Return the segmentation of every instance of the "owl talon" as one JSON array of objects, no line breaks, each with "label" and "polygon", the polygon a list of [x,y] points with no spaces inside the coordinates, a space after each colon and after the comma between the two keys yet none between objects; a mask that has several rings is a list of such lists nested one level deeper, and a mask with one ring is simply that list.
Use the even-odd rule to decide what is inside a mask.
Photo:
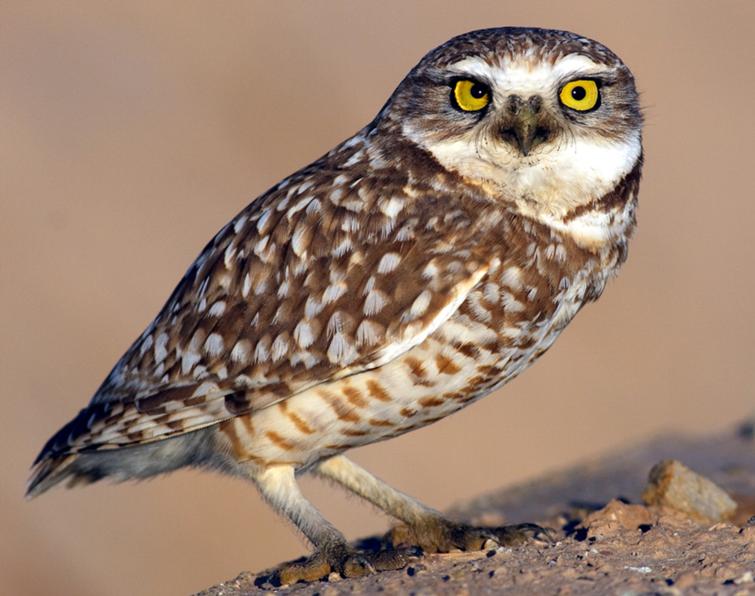
[{"label": "owl talon", "polygon": [[482,550],[494,545],[503,546],[516,546],[531,540],[552,544],[555,540],[552,530],[528,523],[495,527],[479,527],[442,520],[411,527],[403,525],[393,529],[388,539],[396,549],[412,544],[418,546],[426,553],[445,553],[456,549],[466,551]]},{"label": "owl talon", "polygon": [[495,536],[494,540],[501,546],[512,546],[519,545],[528,541],[533,541],[548,544],[552,544],[556,542],[555,532],[552,529],[531,523],[518,524],[503,526],[491,529],[491,531]]},{"label": "owl talon", "polygon": [[414,549],[386,550],[375,552],[358,552],[347,546],[326,551],[319,551],[310,557],[287,562],[272,570],[259,574],[254,584],[259,588],[267,584],[274,586],[290,585],[301,582],[308,583],[326,579],[333,572],[337,573],[344,578],[357,578],[383,571],[400,569],[406,566],[412,558],[416,558],[420,554]]}]

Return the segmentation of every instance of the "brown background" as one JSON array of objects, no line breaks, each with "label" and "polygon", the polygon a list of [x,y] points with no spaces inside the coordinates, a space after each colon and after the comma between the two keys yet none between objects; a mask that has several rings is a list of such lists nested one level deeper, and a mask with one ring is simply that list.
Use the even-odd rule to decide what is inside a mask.
[{"label": "brown background", "polygon": [[[333,146],[370,120],[405,73],[429,49],[456,34],[475,28],[512,24],[567,28],[603,41],[623,57],[637,75],[647,113],[645,183],[641,194],[640,225],[627,266],[599,303],[585,310],[541,363],[500,393],[423,431],[357,451],[355,458],[379,475],[437,507],[630,443],[666,429],[710,433],[753,411],[753,220],[755,7],[754,2],[459,2],[271,2],[231,1],[78,0],[74,3],[3,0],[0,4],[0,381],[2,396],[0,508],[0,592],[11,594],[183,594],[248,569],[257,569],[302,553],[305,547],[244,482],[186,471],[148,483],[55,492],[29,504],[21,499],[28,466],[47,437],[83,406],[118,356],[151,319],[194,256],[215,231],[256,194]],[[309,479],[304,489],[350,537],[387,528],[385,518]]]}]

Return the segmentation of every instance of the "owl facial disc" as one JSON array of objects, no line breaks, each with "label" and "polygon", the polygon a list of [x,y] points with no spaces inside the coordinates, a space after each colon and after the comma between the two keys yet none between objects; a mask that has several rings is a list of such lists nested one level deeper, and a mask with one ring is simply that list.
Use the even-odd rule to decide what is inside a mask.
[{"label": "owl facial disc", "polygon": [[614,188],[637,164],[641,156],[642,116],[632,73],[614,53],[597,42],[566,32],[531,29],[485,30],[453,40],[429,53],[400,85],[379,117],[378,126],[399,130],[403,136],[426,151],[448,171],[459,175],[495,200],[516,205],[521,213],[545,223],[566,222],[570,213],[579,212]]}]

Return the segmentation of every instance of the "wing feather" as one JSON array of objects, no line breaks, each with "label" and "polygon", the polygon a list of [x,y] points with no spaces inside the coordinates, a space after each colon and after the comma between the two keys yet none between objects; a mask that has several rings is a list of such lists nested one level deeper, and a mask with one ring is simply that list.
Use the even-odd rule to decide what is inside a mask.
[{"label": "wing feather", "polygon": [[44,448],[56,454],[120,446],[157,440],[214,424],[240,414],[264,408],[314,386],[385,364],[422,342],[451,316],[498,257],[499,245],[490,238],[499,211],[459,193],[413,189],[406,179],[368,177],[313,168],[305,169],[253,202],[218,233],[193,264],[158,316],[121,359],[95,395],[91,404]]}]

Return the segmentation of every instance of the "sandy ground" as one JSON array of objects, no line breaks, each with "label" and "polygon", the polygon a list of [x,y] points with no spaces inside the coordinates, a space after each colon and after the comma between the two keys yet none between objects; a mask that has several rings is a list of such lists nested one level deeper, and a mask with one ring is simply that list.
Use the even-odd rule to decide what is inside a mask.
[{"label": "sandy ground", "polygon": [[[501,548],[480,552],[425,556],[411,561],[403,570],[382,573],[360,579],[344,580],[332,574],[329,581],[280,587],[277,592],[320,596],[357,593],[458,594],[667,594],[755,594],[755,443],[752,424],[743,424],[736,432],[710,439],[663,437],[631,450],[553,474],[528,484],[489,494],[451,510],[452,517],[481,525],[535,521],[557,530],[557,541],[549,545],[532,543],[516,548]],[[660,460],[676,458],[725,489],[739,505],[732,521],[716,523],[705,522],[668,507],[647,507],[640,501],[650,468]],[[246,572],[233,579],[200,593],[204,596],[255,594],[275,589],[267,583],[255,588],[256,575]]]}]

